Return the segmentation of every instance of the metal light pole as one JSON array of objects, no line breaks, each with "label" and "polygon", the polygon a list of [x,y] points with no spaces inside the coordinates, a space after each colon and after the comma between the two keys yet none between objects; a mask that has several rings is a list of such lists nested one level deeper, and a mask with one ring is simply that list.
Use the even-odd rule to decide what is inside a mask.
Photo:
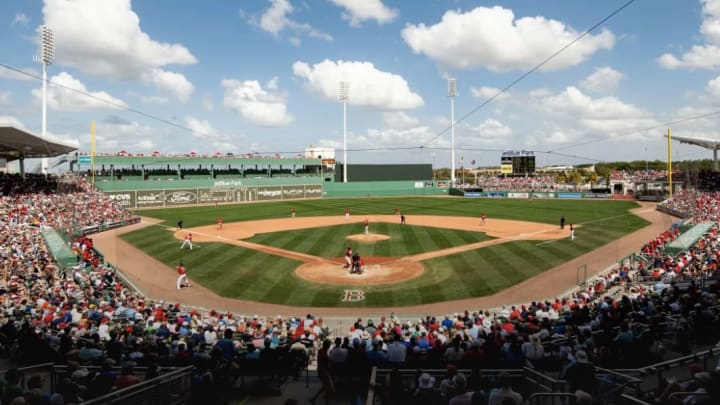
[{"label": "metal light pole", "polygon": [[453,79],[448,79],[448,97],[450,97],[451,111],[451,187],[454,187],[456,182],[455,163],[455,130],[454,107],[454,99],[457,94],[457,84],[456,79],[452,78]]},{"label": "metal light pole", "polygon": [[[42,87],[42,138],[46,140],[47,114],[47,66],[52,64],[54,56],[54,40],[53,31],[46,26],[43,26],[41,30],[41,49],[40,62],[42,65],[42,76],[43,80]],[[41,169],[43,173],[47,173],[49,169],[48,166],[48,158],[42,158]]]},{"label": "metal light pole", "polygon": [[348,180],[347,175],[347,121],[347,111],[348,87],[348,82],[344,81],[340,81],[340,87],[339,98],[343,103],[343,181],[345,184]]}]

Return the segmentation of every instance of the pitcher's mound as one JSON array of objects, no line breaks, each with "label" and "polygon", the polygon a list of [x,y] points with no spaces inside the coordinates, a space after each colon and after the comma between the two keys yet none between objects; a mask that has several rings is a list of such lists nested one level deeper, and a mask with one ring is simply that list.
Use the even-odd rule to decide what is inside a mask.
[{"label": "pitcher's mound", "polygon": [[371,234],[358,234],[348,235],[345,239],[358,242],[362,242],[373,243],[379,241],[391,239],[388,235],[369,233]]},{"label": "pitcher's mound", "polygon": [[318,262],[306,263],[298,267],[295,271],[297,276],[309,281],[318,283],[340,285],[372,285],[389,284],[411,280],[421,275],[424,271],[424,267],[419,262],[396,260],[398,261],[377,262],[370,260],[366,260],[365,271],[361,274],[349,274],[349,269],[343,267],[342,263]]}]

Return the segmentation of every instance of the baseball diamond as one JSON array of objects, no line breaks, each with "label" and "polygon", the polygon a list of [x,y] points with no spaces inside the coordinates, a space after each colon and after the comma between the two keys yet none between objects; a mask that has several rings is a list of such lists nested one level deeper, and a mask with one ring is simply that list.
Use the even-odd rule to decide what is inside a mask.
[{"label": "baseball diamond", "polygon": [[[312,307],[314,312],[328,308],[329,314],[347,307],[374,313],[381,307],[390,307],[410,313],[423,310],[418,305],[440,306],[461,300],[471,300],[481,305],[500,305],[532,298],[559,295],[575,285],[575,267],[580,263],[589,263],[592,273],[601,271],[628,253],[628,246],[638,245],[651,233],[671,223],[670,218],[636,202],[582,201],[472,200],[447,197],[443,198],[416,198],[336,199],[142,211],[142,224],[96,236],[97,244],[110,261],[125,269],[133,281],[150,294],[214,307],[233,308],[255,308]],[[173,276],[171,266],[182,259],[188,267],[189,279],[203,286],[180,294],[166,289],[164,278]],[[351,245],[365,258],[367,271],[362,274],[350,274],[342,267],[345,245]],[[577,239],[571,242],[568,229],[560,229],[556,222],[562,215],[571,218],[577,227]],[[203,247],[192,251],[173,249],[188,232],[193,234],[195,244]],[[348,236],[366,237],[361,231],[366,217],[372,225],[370,237],[384,240],[350,240]],[[343,299],[345,289],[361,289],[364,299],[349,301]],[[401,225],[392,207],[401,206],[408,222]],[[354,215],[349,221],[344,218],[344,206],[352,206]],[[177,230],[173,225],[180,216],[185,220],[185,229]],[[226,219],[221,231],[214,224],[218,215]],[[294,219],[287,216],[290,204],[298,210]],[[488,216],[483,226],[479,215],[483,212]]]}]

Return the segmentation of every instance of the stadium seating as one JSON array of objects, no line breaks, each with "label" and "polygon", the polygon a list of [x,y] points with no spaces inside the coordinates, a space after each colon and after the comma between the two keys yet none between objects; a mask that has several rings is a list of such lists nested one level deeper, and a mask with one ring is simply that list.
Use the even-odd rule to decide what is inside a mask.
[{"label": "stadium seating", "polygon": [[[77,234],[78,229],[100,229],[102,224],[133,220],[133,215],[117,206],[83,178],[72,176],[3,176],[0,221],[0,280],[0,351],[20,364],[50,363],[72,369],[59,371],[54,393],[13,369],[4,375],[0,401],[8,404],[14,397],[61,396],[67,400],[87,399],[121,391],[122,387],[189,370],[194,398],[216,403],[224,401],[233,386],[250,376],[276,381],[299,377],[316,357],[322,341],[332,338],[336,343],[328,352],[332,382],[338,395],[366,398],[369,391],[374,403],[452,403],[454,397],[494,398],[513,389],[526,400],[546,394],[576,396],[575,389],[587,389],[595,399],[618,404],[623,395],[647,400],[656,397],[668,403],[690,391],[707,403],[718,403],[718,374],[715,368],[717,352],[710,351],[705,363],[679,383],[661,387],[657,364],[672,355],[689,354],[714,345],[720,337],[717,262],[720,251],[717,220],[720,195],[680,195],[665,203],[677,209],[694,209],[698,220],[715,222],[693,246],[675,257],[667,257],[665,246],[680,235],[677,227],[671,228],[646,245],[632,264],[613,267],[567,296],[492,309],[458,309],[457,314],[430,314],[414,320],[395,316],[356,320],[348,330],[333,330],[312,315],[276,317],[221,313],[152,300],[129,287],[92,247],[92,235]],[[57,264],[40,232],[49,227],[66,236],[78,259],[72,267]],[[144,374],[138,379],[128,378],[139,370]],[[611,369],[637,370],[618,374]]]}]

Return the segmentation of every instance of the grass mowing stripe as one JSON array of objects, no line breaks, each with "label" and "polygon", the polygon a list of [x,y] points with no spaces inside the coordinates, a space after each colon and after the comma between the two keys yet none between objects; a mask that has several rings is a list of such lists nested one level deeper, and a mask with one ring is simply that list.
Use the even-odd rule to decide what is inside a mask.
[{"label": "grass mowing stripe", "polygon": [[[562,214],[571,223],[588,223],[578,229],[576,241],[560,240],[536,247],[537,242],[513,242],[423,262],[426,270],[420,277],[402,284],[360,287],[366,291],[366,301],[358,303],[340,302],[344,288],[356,289],[357,287],[327,286],[306,282],[296,277],[292,270],[299,264],[285,258],[264,254],[259,256],[236,246],[224,248],[203,244],[199,252],[179,251],[179,242],[172,237],[172,233],[159,228],[126,239],[146,252],[153,251],[158,259],[174,267],[180,257],[197,267],[206,264],[219,280],[207,281],[223,288],[228,296],[293,305],[351,306],[392,306],[434,302],[492,293],[595,248],[642,226],[646,221],[626,213],[628,208],[638,206],[634,202],[580,201],[477,200],[458,198],[404,198],[343,199],[277,202],[229,206],[148,211],[154,217],[162,217],[172,225],[182,216],[187,227],[214,223],[217,216],[221,214],[227,223],[252,219],[289,217],[290,207],[297,207],[299,216],[326,215],[342,215],[346,206],[351,208],[355,219],[358,215],[389,214],[397,207],[402,209],[410,223],[404,229],[394,222],[371,224],[371,232],[391,234],[391,240],[371,245],[359,245],[361,250],[379,256],[396,256],[397,252],[417,253],[489,239],[480,228],[475,232],[415,227],[410,230],[413,215],[457,215],[477,217],[485,210],[491,221],[496,218],[519,219],[556,224]],[[344,246],[344,236],[351,233],[359,233],[357,224],[322,232],[327,236],[283,233],[256,235],[257,241],[282,248],[315,240],[308,248],[337,257],[337,242]],[[238,252],[235,256],[226,249],[234,249]],[[322,257],[326,254],[304,252]]]}]

